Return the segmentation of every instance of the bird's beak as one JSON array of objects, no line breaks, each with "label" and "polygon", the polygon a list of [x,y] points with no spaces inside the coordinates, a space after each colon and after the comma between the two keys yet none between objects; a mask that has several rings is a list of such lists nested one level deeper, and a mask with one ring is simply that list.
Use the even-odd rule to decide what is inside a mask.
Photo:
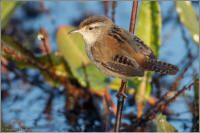
[{"label": "bird's beak", "polygon": [[69,34],[76,33],[80,31],[78,29],[74,29],[76,30],[73,30],[67,33]]}]

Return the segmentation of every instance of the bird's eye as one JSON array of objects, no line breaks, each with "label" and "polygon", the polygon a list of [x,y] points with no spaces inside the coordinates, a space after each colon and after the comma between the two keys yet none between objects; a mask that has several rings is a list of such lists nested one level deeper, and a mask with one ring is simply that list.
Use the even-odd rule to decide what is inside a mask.
[{"label": "bird's eye", "polygon": [[92,30],[93,28],[94,27],[89,27],[89,30]]}]

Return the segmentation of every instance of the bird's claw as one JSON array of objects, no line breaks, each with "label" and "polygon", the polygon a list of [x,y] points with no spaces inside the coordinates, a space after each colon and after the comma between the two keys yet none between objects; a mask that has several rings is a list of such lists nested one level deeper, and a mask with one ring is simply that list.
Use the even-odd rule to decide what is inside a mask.
[{"label": "bird's claw", "polygon": [[124,93],[126,92],[118,92],[116,96],[119,98],[121,96],[123,96],[125,98],[129,97]]}]

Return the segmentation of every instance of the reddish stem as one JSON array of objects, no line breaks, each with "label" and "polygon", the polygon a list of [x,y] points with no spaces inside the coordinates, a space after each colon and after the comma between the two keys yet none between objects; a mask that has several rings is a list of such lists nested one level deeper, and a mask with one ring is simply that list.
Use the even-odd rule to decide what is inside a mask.
[{"label": "reddish stem", "polygon": [[138,5],[138,1],[133,1],[132,14],[130,23],[130,27],[129,31],[132,33],[134,33],[136,20],[137,10]]},{"label": "reddish stem", "polygon": [[[122,113],[124,101],[125,96],[126,98],[125,93],[127,81],[123,81],[122,79],[120,90],[118,93],[118,100],[117,109],[117,113],[116,118],[114,131],[117,132],[119,132],[120,127],[121,123]],[[136,20],[137,9],[138,1],[134,1],[133,3],[132,12],[130,26],[130,32],[133,33],[134,33],[135,26]]]}]

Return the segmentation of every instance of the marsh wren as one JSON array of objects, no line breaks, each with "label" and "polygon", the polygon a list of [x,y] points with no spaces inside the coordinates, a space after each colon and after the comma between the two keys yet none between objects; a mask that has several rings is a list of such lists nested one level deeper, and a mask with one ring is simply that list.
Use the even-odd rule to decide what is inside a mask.
[{"label": "marsh wren", "polygon": [[72,33],[78,32],[82,35],[85,41],[85,46],[86,52],[91,61],[95,64],[98,69],[106,75],[111,77],[118,78],[125,80],[135,76],[143,76],[145,71],[153,71],[158,72],[162,74],[167,74],[174,75],[178,72],[178,68],[174,65],[159,61],[156,57],[151,49],[139,38],[131,33],[120,27],[114,24],[109,18],[102,16],[94,16],[88,18],[81,22],[79,29],[71,32]]}]

